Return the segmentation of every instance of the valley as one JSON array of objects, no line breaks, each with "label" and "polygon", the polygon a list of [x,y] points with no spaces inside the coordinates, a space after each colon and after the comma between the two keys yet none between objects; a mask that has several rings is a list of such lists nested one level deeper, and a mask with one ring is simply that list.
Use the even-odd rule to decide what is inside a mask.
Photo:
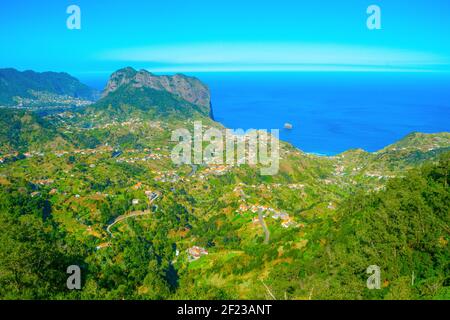
[{"label": "valley", "polygon": [[[161,77],[128,67],[113,73],[101,99],[66,110],[39,115],[32,111],[9,107],[0,109],[0,245],[6,249],[0,255],[0,297],[5,298],[64,299],[274,299],[320,299],[449,298],[448,278],[450,199],[449,181],[450,133],[413,133],[379,151],[350,150],[335,156],[320,156],[306,153],[281,140],[279,171],[275,176],[261,175],[259,164],[209,165],[173,164],[170,153],[176,144],[171,138],[173,131],[179,128],[193,129],[195,121],[203,121],[203,132],[213,127],[224,131],[224,126],[211,118],[210,94],[206,86],[198,80],[180,75]],[[81,265],[83,277],[82,290],[68,291],[65,287],[65,267],[72,264]],[[382,290],[367,290],[365,269],[376,262],[383,269]],[[40,262],[39,256],[45,257],[39,270],[29,267]],[[409,285],[412,271],[416,278],[414,287]]]}]

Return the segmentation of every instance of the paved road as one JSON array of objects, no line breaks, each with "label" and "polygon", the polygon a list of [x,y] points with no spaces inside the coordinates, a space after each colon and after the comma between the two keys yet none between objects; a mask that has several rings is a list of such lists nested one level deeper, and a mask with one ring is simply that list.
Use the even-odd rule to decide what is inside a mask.
[{"label": "paved road", "polygon": [[196,173],[197,169],[197,165],[195,165],[191,164],[191,172],[186,176],[190,177],[194,175]]},{"label": "paved road", "polygon": [[[114,236],[110,230],[114,225],[123,221],[129,218],[134,217],[147,215],[152,213],[152,211],[150,210],[146,210],[142,211],[134,212],[117,217],[112,223],[108,225],[106,230],[112,238]],[[155,193],[153,193],[150,199],[150,206],[159,196],[159,194]]]},{"label": "paved road", "polygon": [[[262,212],[262,210],[258,210],[258,214],[259,222],[261,225],[263,229],[265,234],[265,238],[264,243],[267,244],[269,243],[270,237],[270,233],[265,223],[264,218]],[[241,188],[240,193],[241,199],[245,201],[248,197],[242,189]]]}]

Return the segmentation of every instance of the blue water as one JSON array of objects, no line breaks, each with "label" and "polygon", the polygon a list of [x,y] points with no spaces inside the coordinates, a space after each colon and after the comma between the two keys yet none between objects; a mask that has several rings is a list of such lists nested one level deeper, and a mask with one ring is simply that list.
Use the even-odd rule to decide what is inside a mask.
[{"label": "blue water", "polygon": [[[280,129],[280,138],[307,152],[322,154],[333,155],[352,148],[360,148],[370,151],[376,151],[400,139],[411,132],[416,131],[429,133],[450,131],[450,75],[442,73],[290,73],[201,73],[193,74],[210,86],[214,116],[216,120],[233,129]],[[293,124],[293,130],[288,130],[283,128],[285,122]],[[99,88],[105,83],[106,79],[95,82]],[[94,81],[87,79],[88,84],[94,85]]]}]

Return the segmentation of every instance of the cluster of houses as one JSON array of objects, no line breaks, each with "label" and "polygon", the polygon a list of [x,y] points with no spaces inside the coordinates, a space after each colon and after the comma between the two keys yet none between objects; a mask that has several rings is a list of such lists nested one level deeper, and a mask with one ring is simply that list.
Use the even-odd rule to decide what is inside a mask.
[{"label": "cluster of houses", "polygon": [[73,151],[74,154],[89,155],[97,154],[105,152],[110,152],[111,148],[106,148],[109,150],[95,149],[78,149]]},{"label": "cluster of houses", "polygon": [[340,165],[335,165],[334,175],[337,176],[344,176],[345,174],[345,169],[344,165],[338,164]]},{"label": "cluster of houses", "polygon": [[[33,191],[35,192],[30,193],[31,198],[41,196],[41,192],[37,191]],[[49,191],[49,195],[56,195],[59,191],[58,189],[54,188]],[[63,195],[67,195],[67,193],[63,193]],[[77,195],[79,199],[79,197],[81,196]]]},{"label": "cluster of houses", "polygon": [[145,193],[146,196],[149,200],[151,202],[157,198],[157,197],[161,195],[159,194],[161,193],[149,190],[146,190]]},{"label": "cluster of houses", "polygon": [[243,183],[239,183],[239,185],[234,188],[234,192],[240,192],[242,189],[242,187],[250,188],[255,189],[267,189],[269,190],[284,187],[286,187],[293,190],[302,190],[306,187],[305,186],[304,184],[284,184],[276,183],[270,184],[250,185],[246,185]]},{"label": "cluster of houses", "polygon": [[[127,121],[120,122],[116,120],[114,120],[108,123],[101,125],[94,126],[87,128],[83,128],[88,130],[101,129],[106,129],[115,126],[119,126],[126,127],[141,123],[141,120],[139,119],[134,118]],[[95,118],[98,116],[94,115],[94,119]]]},{"label": "cluster of houses", "polygon": [[381,179],[393,178],[396,176],[392,175],[382,175],[378,173],[373,173],[367,172],[369,173],[365,173],[365,175],[366,177],[377,178],[380,180]]},{"label": "cluster of houses", "polygon": [[54,94],[46,92],[33,90],[28,91],[34,96],[30,98],[24,97],[16,97],[17,104],[13,107],[18,108],[28,108],[41,107],[45,105],[47,109],[55,109],[67,107],[79,107],[89,105],[93,103],[92,101],[73,97],[66,95],[62,95]]},{"label": "cluster of houses", "polygon": [[[159,160],[170,157],[169,155],[153,152],[149,149],[147,148],[142,149],[144,150],[129,149],[125,150],[116,156],[114,157],[117,158],[116,162],[121,163],[125,162],[126,163],[135,163],[140,161]],[[121,158],[117,157],[125,153],[130,154],[137,153],[141,153],[143,152],[147,154],[143,156],[132,157],[127,159]],[[160,149],[159,147],[154,149],[156,151],[161,151],[161,147]]]},{"label": "cluster of houses", "polygon": [[383,190],[387,189],[386,188],[386,186],[382,186],[384,185],[380,186],[377,186],[373,188],[373,191],[377,192]]},{"label": "cluster of houses", "polygon": [[[35,185],[44,186],[48,186],[53,184],[55,180],[51,179],[40,179],[32,182]],[[35,191],[30,194],[31,197],[36,197],[41,196],[41,192],[37,191]],[[52,195],[54,195],[59,191],[55,188],[54,188],[50,190],[49,194]]]},{"label": "cluster of houses", "polygon": [[[275,220],[282,220],[281,226],[285,228],[294,227],[298,224],[285,212],[279,211],[273,208],[266,206],[257,204],[255,205],[249,205],[242,203],[236,213],[242,213],[250,211],[253,213],[262,212],[264,218],[269,215]],[[254,217],[252,222],[257,223],[258,221],[258,217]]]},{"label": "cluster of houses", "polygon": [[169,157],[164,155],[156,153],[152,153],[141,157],[135,157],[126,159],[120,158],[115,161],[118,163],[124,163],[122,162],[129,163],[135,163],[140,161],[147,162],[145,161],[156,160],[160,160],[165,157]]},{"label": "cluster of houses", "polygon": [[39,179],[41,180],[37,180],[32,183],[36,185],[46,186],[50,185],[54,183],[54,180],[52,179]]},{"label": "cluster of houses", "polygon": [[209,175],[222,175],[230,171],[231,167],[226,165],[210,165],[210,166],[201,172],[198,176],[201,180],[203,180]]},{"label": "cluster of houses", "polygon": [[282,227],[286,228],[293,227],[294,227],[298,226],[296,222],[290,219],[286,220],[285,220],[281,223]]},{"label": "cluster of houses", "polygon": [[122,126],[128,126],[141,123],[141,120],[137,118],[134,118],[127,121],[125,121],[118,123]]},{"label": "cluster of houses", "polygon": [[23,154],[26,158],[31,158],[35,156],[43,157],[45,153],[36,151],[30,151],[32,152],[27,152]]},{"label": "cluster of houses", "polygon": [[180,178],[176,172],[174,171],[168,171],[166,172],[155,172],[156,174],[154,181],[159,182],[166,182],[173,183],[177,182]]},{"label": "cluster of houses", "polygon": [[[160,195],[160,193],[149,190],[147,190],[144,192],[146,197],[148,198],[150,204],[151,203]],[[132,205],[137,205],[141,202],[140,201],[139,199],[132,199]]]},{"label": "cluster of houses", "polygon": [[57,151],[59,152],[55,152],[54,155],[58,157],[59,158],[60,158],[69,153],[68,151]]},{"label": "cluster of houses", "polygon": [[0,164],[4,163],[11,160],[14,161],[15,158],[16,160],[19,155],[19,153],[15,152],[14,153],[2,155],[0,155]]},{"label": "cluster of houses", "polygon": [[[78,150],[73,150],[73,152],[65,151],[56,151],[52,153],[56,156],[60,158],[68,154],[74,154],[89,155],[101,153],[106,151],[107,150],[97,149],[76,149]],[[22,154],[26,158],[40,157],[44,157],[45,153],[44,152],[36,151],[29,151],[31,152],[26,152]],[[0,156],[0,163],[2,163],[6,162],[6,160],[19,157],[19,153],[15,152],[17,153],[7,154],[9,155]]]},{"label": "cluster of houses", "polygon": [[328,185],[334,184],[337,182],[333,179],[328,179],[328,178],[326,179],[320,179],[320,180],[323,184]]},{"label": "cluster of houses", "polygon": [[155,153],[152,153],[144,157],[143,161],[150,160],[159,160],[163,157],[164,157],[163,155]]},{"label": "cluster of houses", "polygon": [[[77,149],[72,152],[66,151],[58,151],[54,152],[54,156],[61,157],[65,155],[73,153],[73,154],[88,155],[99,154],[113,152],[113,158],[117,158],[116,162],[120,163],[124,162],[129,163],[134,163],[139,161],[160,160],[170,156],[157,153],[152,153],[150,149],[146,148],[142,150],[135,150],[133,149],[129,150],[125,150],[126,153],[137,153],[144,152],[149,154],[139,157],[135,157],[127,159],[119,158],[124,152],[118,150],[114,151],[112,147],[108,146],[104,146],[96,149]],[[44,153],[25,153],[24,155],[27,157],[31,157],[34,155],[44,156]],[[158,148],[154,150],[161,150]]]},{"label": "cluster of houses", "polygon": [[[282,220],[281,224],[283,228],[295,227],[299,226],[289,215],[288,213],[280,211],[270,207],[258,204],[250,205],[246,204],[246,196],[242,189],[243,186],[262,189],[263,188],[267,188],[267,189],[280,187],[286,185],[278,184],[270,184],[252,185],[248,186],[242,183],[241,183],[232,190],[242,198],[238,201],[242,202],[236,212],[238,214],[251,211],[250,212],[254,213],[261,212],[263,219],[269,215],[275,220]],[[292,189],[303,189],[305,185],[301,184],[292,184],[288,186]],[[259,223],[259,217],[253,217],[253,223]]]},{"label": "cluster of houses", "polygon": [[197,260],[202,256],[204,255],[208,255],[208,251],[204,248],[198,246],[194,246],[187,249],[188,259],[189,262]]},{"label": "cluster of houses", "polygon": [[300,184],[289,184],[287,185],[289,189],[298,190],[303,190],[305,186],[306,185]]}]

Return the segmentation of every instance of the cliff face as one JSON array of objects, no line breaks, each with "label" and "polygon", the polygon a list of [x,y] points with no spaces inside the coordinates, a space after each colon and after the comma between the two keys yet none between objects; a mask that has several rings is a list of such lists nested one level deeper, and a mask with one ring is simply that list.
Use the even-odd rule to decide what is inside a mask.
[{"label": "cliff face", "polygon": [[104,97],[110,93],[115,91],[121,86],[129,84],[136,88],[148,88],[160,91],[166,91],[179,97],[191,103],[202,107],[210,113],[210,93],[208,87],[199,80],[193,77],[189,77],[181,74],[177,74],[173,76],[157,76],[145,70],[137,71],[130,67],[128,67],[114,72],[111,76],[103,93]]}]

